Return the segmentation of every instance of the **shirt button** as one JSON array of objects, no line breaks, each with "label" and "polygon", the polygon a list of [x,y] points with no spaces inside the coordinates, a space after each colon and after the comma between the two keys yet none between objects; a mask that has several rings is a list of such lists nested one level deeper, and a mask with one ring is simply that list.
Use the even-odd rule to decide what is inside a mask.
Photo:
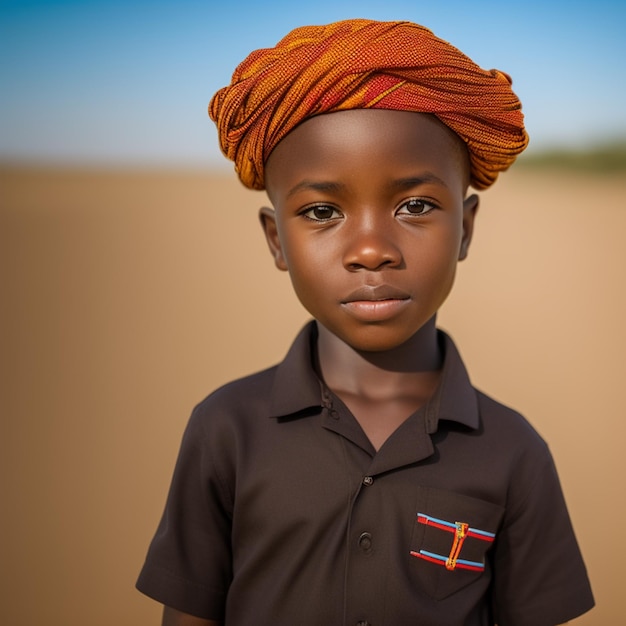
[{"label": "shirt button", "polygon": [[362,481],[364,485],[369,486],[373,484],[374,480],[372,476],[365,476]]},{"label": "shirt button", "polygon": [[334,409],[330,409],[329,413],[332,418],[336,420],[340,419],[339,418],[339,412]]},{"label": "shirt button", "polygon": [[360,536],[358,540],[358,544],[361,549],[362,550],[367,553],[371,551],[372,547],[372,537],[370,533],[364,531]]},{"label": "shirt button", "polygon": [[365,620],[361,620],[357,622],[356,626],[371,626],[370,622],[369,622]]}]

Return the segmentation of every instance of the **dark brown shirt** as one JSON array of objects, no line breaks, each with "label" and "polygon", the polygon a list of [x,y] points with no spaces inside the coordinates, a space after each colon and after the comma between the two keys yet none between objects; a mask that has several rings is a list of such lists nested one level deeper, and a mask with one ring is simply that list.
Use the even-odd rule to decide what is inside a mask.
[{"label": "dark brown shirt", "polygon": [[301,332],[281,365],[229,384],[215,392],[195,408],[184,436],[166,508],[137,585],[142,592],[171,607],[206,619],[225,619],[226,626],[407,626],[414,623],[424,626],[555,626],[593,607],[592,594],[548,447],[524,418],[474,389],[452,341],[442,333],[440,337],[445,356],[441,383],[429,402],[409,417],[376,453],[351,412],[321,383],[312,366],[316,326],[312,323]]}]

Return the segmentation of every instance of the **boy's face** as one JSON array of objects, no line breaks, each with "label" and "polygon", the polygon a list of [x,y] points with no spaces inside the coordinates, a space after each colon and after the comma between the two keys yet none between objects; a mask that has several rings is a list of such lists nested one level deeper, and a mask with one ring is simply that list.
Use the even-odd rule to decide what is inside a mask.
[{"label": "boy's face", "polygon": [[266,186],[275,210],[261,209],[261,220],[278,269],[289,271],[296,294],[311,315],[338,337],[357,350],[378,351],[394,349],[407,341],[435,314],[448,295],[453,284],[457,262],[466,256],[478,201],[475,194],[464,200],[468,178],[468,158],[459,138],[433,116],[416,113],[381,110],[352,110],[316,116],[301,124],[280,142],[266,162]]}]

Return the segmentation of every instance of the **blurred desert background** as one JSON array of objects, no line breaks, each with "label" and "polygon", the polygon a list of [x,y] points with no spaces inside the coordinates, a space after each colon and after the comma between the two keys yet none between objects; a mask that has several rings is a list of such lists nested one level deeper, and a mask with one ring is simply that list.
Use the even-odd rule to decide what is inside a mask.
[{"label": "blurred desert background", "polygon": [[[220,384],[279,361],[307,316],[292,294],[287,276],[275,270],[255,216],[266,195],[244,189],[232,175],[205,171],[95,170],[5,167],[0,170],[1,371],[0,375],[2,518],[0,541],[2,623],[13,626],[124,626],[159,623],[160,607],[134,590],[134,583],[162,509],[182,431],[193,405]],[[624,393],[626,226],[626,180],[621,170],[611,174],[517,165],[491,190],[483,193],[478,226],[469,258],[459,266],[456,288],[440,314],[440,324],[457,340],[476,386],[522,411],[551,445],[599,605],[579,623],[596,626],[623,624],[623,564],[626,552],[620,529],[626,513],[623,484],[626,401]]]},{"label": "blurred desert background", "polygon": [[357,0],[198,2],[194,0],[12,0],[0,3],[0,563],[0,624],[10,626],[150,626],[160,623],[160,607],[133,587],[161,513],[182,433],[193,406],[220,384],[278,362],[308,317],[293,296],[287,276],[275,270],[258,225],[257,212],[266,195],[244,190],[221,155],[205,109],[214,91],[229,82],[233,69],[252,49],[272,46],[293,27],[355,17],[416,21],[453,43],[484,67],[509,72],[523,105],[531,141],[528,151],[482,198],[474,243],[438,321],[457,341],[476,386],[523,412],[551,445],[596,596],[597,608],[576,622],[584,626],[626,625],[624,602],[626,433],[625,357],[626,351],[626,139],[625,3],[607,0],[584,3],[532,0],[506,5],[487,0],[416,3],[412,0]]}]

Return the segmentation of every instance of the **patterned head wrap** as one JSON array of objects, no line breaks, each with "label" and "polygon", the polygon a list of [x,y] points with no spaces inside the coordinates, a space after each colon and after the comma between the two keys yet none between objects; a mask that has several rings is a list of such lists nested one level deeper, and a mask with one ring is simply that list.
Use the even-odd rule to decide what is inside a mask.
[{"label": "patterned head wrap", "polygon": [[305,26],[292,31],[273,48],[253,51],[236,69],[230,85],[219,90],[213,97],[209,106],[209,116],[217,124],[221,149],[226,156],[235,162],[236,171],[245,186],[254,189],[264,189],[264,164],[274,147],[301,122],[315,115],[349,109],[372,108],[431,113],[456,133],[466,144],[470,158],[472,187],[485,189],[496,180],[499,172],[508,168],[527,145],[528,138],[524,128],[520,102],[512,90],[509,76],[497,70],[483,70],[457,49],[424,27],[408,22],[381,22],[358,19],[338,22],[323,26]]}]

